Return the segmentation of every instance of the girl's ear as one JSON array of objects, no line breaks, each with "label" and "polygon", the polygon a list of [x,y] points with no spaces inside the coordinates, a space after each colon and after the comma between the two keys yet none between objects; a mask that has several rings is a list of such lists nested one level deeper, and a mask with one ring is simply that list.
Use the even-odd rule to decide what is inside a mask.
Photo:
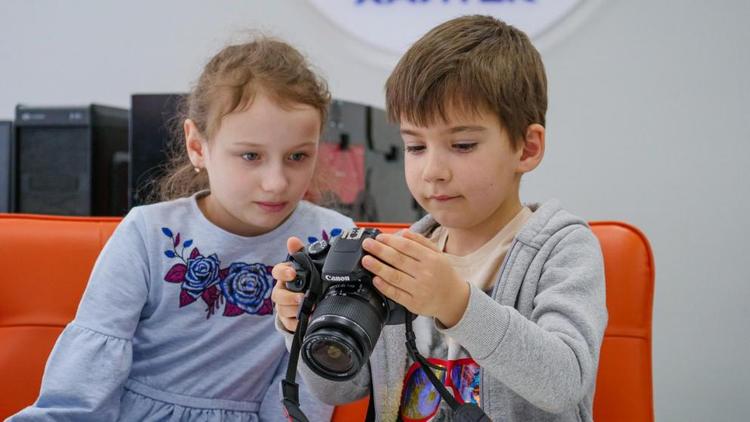
[{"label": "girl's ear", "polygon": [[539,165],[543,158],[545,149],[545,130],[544,126],[535,123],[528,126],[525,134],[523,143],[521,147],[521,154],[518,165],[518,173],[524,173],[534,170]]},{"label": "girl's ear", "polygon": [[207,143],[203,136],[198,129],[195,123],[190,119],[185,119],[183,126],[187,153],[192,164],[196,169],[204,169],[207,158]]}]

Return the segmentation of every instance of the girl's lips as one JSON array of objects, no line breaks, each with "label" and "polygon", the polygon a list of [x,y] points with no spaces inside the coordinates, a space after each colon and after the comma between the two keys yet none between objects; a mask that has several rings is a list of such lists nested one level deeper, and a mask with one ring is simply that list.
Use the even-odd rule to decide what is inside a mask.
[{"label": "girl's lips", "polygon": [[262,209],[268,212],[277,212],[282,210],[286,207],[287,203],[288,202],[256,202],[257,205]]},{"label": "girl's lips", "polygon": [[442,195],[434,195],[429,198],[438,201],[447,201],[453,199],[458,198],[458,196]]}]

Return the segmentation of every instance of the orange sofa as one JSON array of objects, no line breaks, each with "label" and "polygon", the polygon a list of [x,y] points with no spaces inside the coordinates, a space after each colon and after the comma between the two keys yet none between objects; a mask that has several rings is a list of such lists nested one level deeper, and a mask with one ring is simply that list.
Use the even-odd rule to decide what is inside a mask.
[{"label": "orange sofa", "polygon": [[[96,257],[118,223],[119,218],[66,217],[10,214],[0,214],[0,337],[0,420],[30,404],[36,399],[46,359],[57,337],[65,325],[72,319]],[[590,225],[602,244],[605,263],[609,320],[601,353],[594,405],[594,420],[599,421],[653,421],[653,412],[651,356],[651,330],[654,272],[652,252],[645,236],[633,226],[617,222],[595,222]],[[364,400],[335,408],[334,422],[363,420],[368,402]],[[406,226],[399,224],[361,223],[391,232]]]}]

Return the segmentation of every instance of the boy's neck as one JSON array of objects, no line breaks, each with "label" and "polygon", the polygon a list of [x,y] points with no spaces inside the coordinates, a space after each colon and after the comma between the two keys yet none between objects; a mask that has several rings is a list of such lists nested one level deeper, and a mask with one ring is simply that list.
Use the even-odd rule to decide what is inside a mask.
[{"label": "boy's neck", "polygon": [[497,234],[501,230],[520,212],[523,207],[518,196],[506,201],[491,215],[486,219],[475,226],[463,228],[452,228],[446,227],[447,237],[444,252],[458,256],[465,256],[475,251],[485,244]]}]

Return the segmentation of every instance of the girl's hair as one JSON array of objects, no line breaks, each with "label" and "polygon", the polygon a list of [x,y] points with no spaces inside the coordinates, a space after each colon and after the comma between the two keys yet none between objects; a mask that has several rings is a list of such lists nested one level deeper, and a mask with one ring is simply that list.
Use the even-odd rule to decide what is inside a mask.
[{"label": "girl's hair", "polygon": [[206,171],[195,172],[187,154],[183,129],[184,119],[191,119],[205,139],[210,140],[216,133],[224,116],[235,111],[243,110],[251,105],[256,93],[263,92],[283,107],[291,107],[295,104],[310,105],[320,113],[322,131],[326,122],[330,96],[326,82],[311,70],[310,65],[300,52],[283,41],[265,36],[259,36],[249,42],[225,47],[208,62],[193,89],[179,104],[177,113],[170,123],[172,135],[167,152],[168,161],[163,170],[163,175],[150,186],[149,202],[164,201],[187,196],[209,187]]}]

